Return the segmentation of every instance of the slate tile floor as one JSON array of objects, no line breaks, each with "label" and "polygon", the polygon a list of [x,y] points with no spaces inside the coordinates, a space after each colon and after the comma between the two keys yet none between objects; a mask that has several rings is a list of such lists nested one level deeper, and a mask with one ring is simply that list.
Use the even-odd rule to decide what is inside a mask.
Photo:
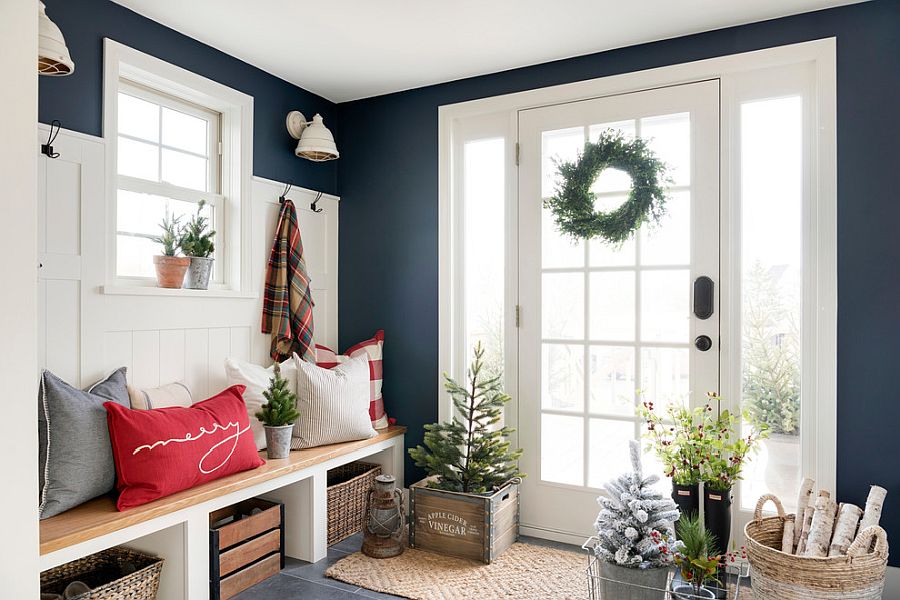
[{"label": "slate tile floor", "polygon": [[[280,574],[252,587],[235,597],[235,600],[362,600],[367,598],[390,599],[398,597],[368,590],[325,577],[327,568],[342,558],[359,550],[362,540],[359,534],[330,547],[326,558],[316,563],[312,563],[288,558],[284,569]],[[582,552],[579,547],[533,538],[521,537],[521,542],[572,550]]]}]

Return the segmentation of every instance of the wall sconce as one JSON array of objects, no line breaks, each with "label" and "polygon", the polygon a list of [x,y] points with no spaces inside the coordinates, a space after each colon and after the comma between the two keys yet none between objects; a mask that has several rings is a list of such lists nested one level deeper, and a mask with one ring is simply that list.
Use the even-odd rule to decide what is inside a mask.
[{"label": "wall sconce", "polygon": [[312,161],[321,162],[337,159],[339,155],[333,136],[329,129],[325,127],[321,115],[315,114],[311,122],[306,120],[305,116],[300,111],[291,111],[286,117],[286,126],[291,136],[299,141],[295,151],[296,156],[305,158]]},{"label": "wall sconce", "polygon": [[61,76],[69,75],[74,72],[75,64],[71,57],[60,29],[47,15],[44,2],[39,2],[39,37],[38,60],[38,71],[40,75]]}]

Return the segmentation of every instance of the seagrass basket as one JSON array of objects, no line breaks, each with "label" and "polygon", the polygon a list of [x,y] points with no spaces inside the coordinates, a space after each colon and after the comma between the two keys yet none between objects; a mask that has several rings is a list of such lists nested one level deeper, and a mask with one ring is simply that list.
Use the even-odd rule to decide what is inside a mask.
[{"label": "seagrass basket", "polygon": [[41,593],[54,593],[61,594],[67,585],[73,581],[81,581],[90,587],[91,591],[74,597],[74,600],[156,600],[163,559],[122,547],[114,547],[53,568],[40,573]]},{"label": "seagrass basket", "polygon": [[361,531],[364,523],[366,508],[366,498],[377,476],[381,474],[380,465],[356,461],[329,470],[327,476],[327,516],[328,525],[327,544],[330,546]]},{"label": "seagrass basket", "polygon": [[[857,534],[846,555],[826,558],[798,556],[780,551],[784,522],[796,519],[794,514],[786,515],[779,499],[772,494],[761,496],[757,503],[753,520],[745,526],[748,558],[750,563],[754,600],[881,600],[885,580],[888,551],[886,532],[879,526],[868,527]],[[769,501],[774,502],[778,516],[762,517],[763,506]]]}]

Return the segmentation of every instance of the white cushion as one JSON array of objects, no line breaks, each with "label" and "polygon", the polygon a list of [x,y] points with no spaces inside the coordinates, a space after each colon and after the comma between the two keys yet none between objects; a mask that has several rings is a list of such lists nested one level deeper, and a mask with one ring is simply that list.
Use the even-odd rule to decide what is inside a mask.
[{"label": "white cushion", "polygon": [[182,407],[189,407],[193,402],[192,394],[185,382],[174,382],[154,388],[138,388],[130,384],[126,385],[128,392],[132,409],[147,410],[177,406]]},{"label": "white cushion", "polygon": [[[269,388],[270,381],[274,376],[274,366],[266,367],[228,357],[225,362],[225,368],[228,386],[239,384],[246,387],[243,397],[246,405],[255,442],[258,450],[262,450],[266,448],[265,432],[263,424],[256,418],[255,414],[266,401],[262,393]],[[289,389],[295,393],[297,392],[297,385],[296,368],[293,360],[289,359],[280,364],[282,378],[287,379]]]},{"label": "white cushion", "polygon": [[296,447],[305,448],[371,438],[376,435],[369,414],[370,392],[369,362],[367,356],[360,356],[329,369],[304,361],[294,354],[294,360],[297,372],[297,392],[300,417],[295,431],[299,429]]}]

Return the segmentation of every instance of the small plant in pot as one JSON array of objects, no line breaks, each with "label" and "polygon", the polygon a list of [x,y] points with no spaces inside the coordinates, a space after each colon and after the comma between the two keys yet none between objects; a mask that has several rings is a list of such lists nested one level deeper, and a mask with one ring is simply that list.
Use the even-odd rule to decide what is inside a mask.
[{"label": "small plant in pot", "polygon": [[680,600],[693,600],[697,598],[707,598],[712,599],[717,597],[719,580],[715,579],[723,558],[715,551],[717,544],[715,536],[705,528],[699,514],[690,514],[682,517],[676,526],[678,538],[674,561],[681,574],[673,580],[672,589],[674,596]]},{"label": "small plant in pot", "polygon": [[673,403],[667,405],[665,418],[657,412],[653,401],[644,401],[638,411],[640,416],[645,419],[647,426],[646,438],[650,441],[651,448],[663,464],[665,475],[671,478],[673,486],[672,495],[682,515],[700,514],[700,492],[699,485],[702,479],[702,467],[708,456],[708,441],[704,433],[704,423],[706,419],[706,407],[692,409]]},{"label": "small plant in pot", "polygon": [[214,260],[211,256],[215,248],[213,241],[216,232],[209,229],[209,220],[202,213],[206,203],[202,199],[198,204],[196,213],[184,227],[181,233],[180,246],[185,256],[190,258],[190,264],[184,282],[184,288],[207,290]]},{"label": "small plant in pot", "polygon": [[639,443],[632,440],[629,444],[632,472],[621,475],[604,486],[607,494],[598,498],[601,508],[596,521],[597,541],[594,551],[600,562],[600,597],[621,600],[663,600],[676,547],[674,523],[679,517],[679,511],[674,501],[655,490],[653,486],[659,479],[658,475],[643,476]]},{"label": "small plant in pot", "polygon": [[175,217],[174,213],[170,213],[167,206],[164,217],[160,224],[161,234],[152,239],[163,246],[162,254],[154,256],[154,261],[157,277],[158,286],[164,288],[172,288],[177,289],[182,287],[186,272],[191,262],[190,258],[176,255],[179,247],[180,239],[180,217]]},{"label": "small plant in pot", "polygon": [[[511,398],[502,389],[503,374],[486,374],[485,351],[479,342],[474,349],[474,359],[469,369],[466,383],[461,385],[445,374],[446,389],[453,399],[454,415],[451,421],[425,425],[424,444],[410,449],[409,453],[416,465],[425,469],[429,477],[410,486],[411,509],[410,544],[415,547],[490,563],[516,540],[518,532],[518,484],[522,475],[517,467],[522,450],[512,450],[508,437],[514,430],[508,427],[499,427],[504,406]],[[502,530],[489,524],[507,521],[510,525]]]},{"label": "small plant in pot", "polygon": [[300,416],[297,407],[297,397],[288,387],[288,381],[281,376],[280,367],[276,362],[274,369],[274,376],[270,380],[269,388],[263,392],[266,401],[255,414],[256,418],[264,425],[267,445],[267,455],[269,459],[279,459],[288,457],[290,453],[293,425]]}]

